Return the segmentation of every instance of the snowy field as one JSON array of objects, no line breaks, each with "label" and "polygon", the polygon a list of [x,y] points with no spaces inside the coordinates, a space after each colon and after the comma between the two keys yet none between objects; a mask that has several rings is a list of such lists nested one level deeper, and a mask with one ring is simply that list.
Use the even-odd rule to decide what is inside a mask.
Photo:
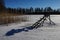
[{"label": "snowy field", "polygon": [[[43,24],[46,24],[44,26],[37,29],[30,29],[25,27],[29,27],[43,16],[44,15],[25,15],[22,17],[27,17],[27,20],[30,20],[26,22],[20,22],[22,23],[18,22],[20,23],[14,23],[7,25],[9,26],[5,25],[0,25],[0,40],[60,40],[60,15],[51,15],[51,20],[57,24],[55,25],[49,25],[48,22]],[[6,35],[9,34],[10,33],[10,35]],[[25,30],[23,29],[26,28]]]}]

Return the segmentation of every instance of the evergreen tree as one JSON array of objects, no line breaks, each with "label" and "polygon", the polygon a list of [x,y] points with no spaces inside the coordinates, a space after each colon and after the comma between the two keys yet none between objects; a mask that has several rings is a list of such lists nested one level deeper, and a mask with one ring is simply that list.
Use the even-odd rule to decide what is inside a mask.
[{"label": "evergreen tree", "polygon": [[47,7],[47,12],[52,12],[53,11],[51,7]]},{"label": "evergreen tree", "polygon": [[33,12],[33,8],[31,6],[30,8],[30,12]]}]

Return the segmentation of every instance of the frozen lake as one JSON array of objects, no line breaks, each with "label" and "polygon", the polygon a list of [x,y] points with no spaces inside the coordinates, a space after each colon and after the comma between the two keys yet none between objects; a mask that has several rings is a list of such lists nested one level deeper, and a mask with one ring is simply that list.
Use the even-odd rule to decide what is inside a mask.
[{"label": "frozen lake", "polygon": [[[32,30],[28,29],[28,31],[21,30],[22,29],[31,26],[32,24],[35,23],[37,20],[39,20],[41,17],[43,17],[43,15],[23,15],[23,16],[21,16],[21,17],[27,17],[27,20],[30,20],[26,22],[21,22],[21,23],[13,23],[8,25],[8,26],[3,26],[3,25],[0,25],[0,40],[60,40],[60,15],[51,15],[51,20],[56,23],[56,25],[48,25],[48,24],[46,24],[47,26],[44,25],[44,26],[37,29],[31,29]],[[16,33],[14,33],[13,35],[7,36],[5,35],[8,31],[11,31],[13,28],[15,31],[17,31],[18,29],[22,31],[16,32]],[[20,17],[20,16],[19,16]],[[12,33],[12,32],[11,32]]]}]

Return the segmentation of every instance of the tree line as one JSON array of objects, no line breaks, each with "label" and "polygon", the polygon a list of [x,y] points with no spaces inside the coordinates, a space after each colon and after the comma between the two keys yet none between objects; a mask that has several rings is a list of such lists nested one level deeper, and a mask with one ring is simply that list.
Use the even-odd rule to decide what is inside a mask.
[{"label": "tree line", "polygon": [[36,13],[48,12],[60,12],[60,9],[52,9],[51,7],[39,8],[35,8],[32,7],[28,8],[6,8],[5,10],[9,13],[13,13],[22,14],[31,13],[35,12]]}]

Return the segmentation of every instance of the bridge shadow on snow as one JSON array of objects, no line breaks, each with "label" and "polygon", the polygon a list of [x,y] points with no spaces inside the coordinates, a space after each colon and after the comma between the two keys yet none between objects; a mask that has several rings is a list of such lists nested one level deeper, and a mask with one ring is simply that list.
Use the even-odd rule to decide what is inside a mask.
[{"label": "bridge shadow on snow", "polygon": [[30,30],[34,29],[33,28],[32,26],[28,26],[30,27],[26,27],[21,29],[13,29],[9,31],[4,35],[7,36],[11,36],[15,34],[16,33],[23,32],[21,31],[28,32]]},{"label": "bridge shadow on snow", "polygon": [[28,27],[27,27],[19,29],[13,29],[9,31],[4,35],[7,36],[11,36],[15,34],[15,33],[24,32],[22,31],[27,32],[30,30],[33,30],[35,28],[31,26],[30,26]]}]

